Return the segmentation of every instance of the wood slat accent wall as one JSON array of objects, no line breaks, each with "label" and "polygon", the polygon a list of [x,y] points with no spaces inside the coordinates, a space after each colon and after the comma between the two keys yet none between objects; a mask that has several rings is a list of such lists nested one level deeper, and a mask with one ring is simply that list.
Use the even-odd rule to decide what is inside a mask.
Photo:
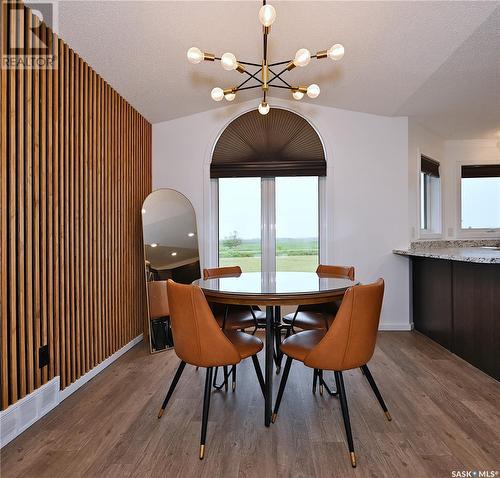
[{"label": "wood slat accent wall", "polygon": [[[64,42],[42,24],[42,41],[48,42],[58,59],[57,69],[1,70],[1,314],[1,409],[5,408],[56,376],[60,376],[63,389],[141,333],[145,319],[144,270],[140,211],[143,200],[151,190],[151,125]],[[8,44],[31,46],[30,28],[32,17],[30,9],[24,8],[24,21],[15,24],[2,12],[2,41]],[[49,366],[39,367],[39,348],[48,344],[50,359]]]}]

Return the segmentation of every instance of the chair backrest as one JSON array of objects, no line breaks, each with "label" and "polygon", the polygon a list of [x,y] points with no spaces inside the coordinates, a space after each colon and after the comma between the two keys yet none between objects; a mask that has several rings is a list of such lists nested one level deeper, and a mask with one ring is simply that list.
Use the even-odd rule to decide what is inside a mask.
[{"label": "chair backrest", "polygon": [[324,265],[320,264],[317,268],[316,273],[319,275],[334,277],[343,278],[354,280],[355,276],[355,270],[353,266],[344,266],[328,265]]},{"label": "chair backrest", "polygon": [[236,364],[240,362],[240,356],[236,348],[220,329],[202,291],[198,286],[180,284],[168,279],[168,296],[170,307],[170,314],[175,352],[180,359],[194,366],[209,367]]},{"label": "chair backrest", "polygon": [[220,277],[238,276],[242,273],[241,266],[225,266],[227,267],[222,267],[207,269],[208,268],[203,269],[203,277],[204,279]]},{"label": "chair backrest", "polygon": [[371,358],[375,347],[384,291],[384,279],[380,279],[372,284],[353,286],[347,290],[339,310],[333,323],[321,341],[309,353],[303,362],[308,366],[314,368],[339,371],[352,369],[366,364]]},{"label": "chair backrest", "polygon": [[167,281],[153,281],[147,282],[148,294],[148,298],[149,318],[152,319],[168,316],[170,315],[169,308],[167,290]]}]

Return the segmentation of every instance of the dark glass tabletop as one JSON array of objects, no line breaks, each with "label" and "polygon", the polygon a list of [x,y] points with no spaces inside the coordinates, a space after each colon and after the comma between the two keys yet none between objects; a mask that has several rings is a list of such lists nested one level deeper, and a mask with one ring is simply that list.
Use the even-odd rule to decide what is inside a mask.
[{"label": "dark glass tabletop", "polygon": [[303,294],[307,295],[320,293],[341,292],[354,285],[358,284],[358,282],[345,279],[321,276],[314,272],[273,272],[269,273],[259,272],[247,272],[238,276],[234,276],[196,280],[193,283],[199,286],[206,292],[211,291],[217,293],[243,295],[262,295],[266,296],[273,295],[299,295]]}]

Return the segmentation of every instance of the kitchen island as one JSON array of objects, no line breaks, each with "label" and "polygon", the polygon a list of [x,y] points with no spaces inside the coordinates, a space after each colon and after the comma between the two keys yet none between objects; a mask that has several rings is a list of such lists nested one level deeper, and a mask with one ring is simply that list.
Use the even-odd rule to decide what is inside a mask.
[{"label": "kitchen island", "polygon": [[412,306],[414,328],[437,342],[449,350],[496,379],[500,379],[500,243],[492,241],[480,243],[470,241],[434,241],[413,243],[409,249],[392,251],[396,254],[408,256],[411,260]]}]

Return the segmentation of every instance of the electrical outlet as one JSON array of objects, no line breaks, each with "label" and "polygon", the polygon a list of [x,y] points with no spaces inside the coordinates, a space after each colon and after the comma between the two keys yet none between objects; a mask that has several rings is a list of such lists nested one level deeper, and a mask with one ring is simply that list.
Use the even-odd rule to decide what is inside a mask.
[{"label": "electrical outlet", "polygon": [[49,351],[48,345],[44,345],[39,348],[39,368],[43,368],[45,366],[49,365],[50,360]]}]

